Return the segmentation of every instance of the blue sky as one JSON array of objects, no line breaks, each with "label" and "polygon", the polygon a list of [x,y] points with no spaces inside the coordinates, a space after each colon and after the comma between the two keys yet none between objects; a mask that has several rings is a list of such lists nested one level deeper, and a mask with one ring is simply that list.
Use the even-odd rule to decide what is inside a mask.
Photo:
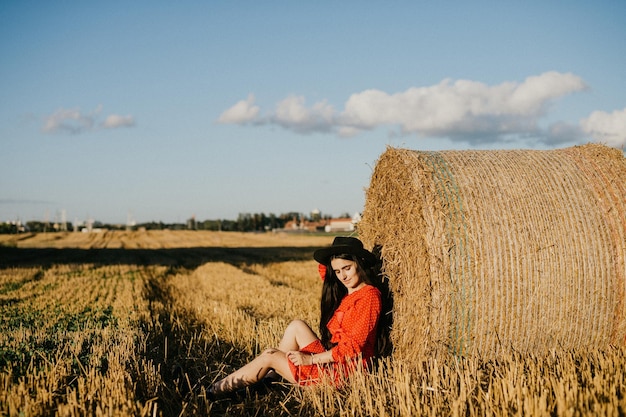
[{"label": "blue sky", "polygon": [[194,214],[197,219],[234,219],[243,212],[279,213],[318,209],[330,216],[363,211],[366,189],[377,159],[389,145],[420,150],[461,149],[557,148],[595,141],[623,149],[626,137],[626,1],[458,1],[329,2],[259,1],[148,2],[4,1],[0,3],[0,155],[0,221],[59,219],[63,211],[68,221],[92,219],[114,223],[158,221],[183,222]]}]

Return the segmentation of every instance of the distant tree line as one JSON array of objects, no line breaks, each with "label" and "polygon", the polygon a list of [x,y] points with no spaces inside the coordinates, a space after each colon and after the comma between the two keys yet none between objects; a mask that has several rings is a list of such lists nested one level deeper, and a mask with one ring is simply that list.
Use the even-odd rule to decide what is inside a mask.
[{"label": "distant tree line", "polygon": [[[318,221],[324,219],[329,219],[333,216],[323,215],[318,212],[308,215],[296,212],[289,212],[278,215],[271,213],[267,215],[263,213],[240,213],[236,220],[219,219],[198,221],[193,218],[189,219],[184,223],[168,223],[154,221],[136,224],[131,227],[124,224],[109,224],[97,221],[93,222],[90,227],[94,229],[119,230],[133,229],[158,230],[198,230],[221,231],[256,232],[270,231],[284,228],[286,223],[293,220],[300,222],[305,220],[310,221]],[[84,224],[76,225],[69,222],[64,224],[36,221],[29,221],[23,224],[14,222],[10,223],[0,223],[0,234],[14,234],[26,232],[39,233],[64,231],[73,232],[75,227],[80,231],[88,227]],[[346,212],[342,217],[351,217]]]}]

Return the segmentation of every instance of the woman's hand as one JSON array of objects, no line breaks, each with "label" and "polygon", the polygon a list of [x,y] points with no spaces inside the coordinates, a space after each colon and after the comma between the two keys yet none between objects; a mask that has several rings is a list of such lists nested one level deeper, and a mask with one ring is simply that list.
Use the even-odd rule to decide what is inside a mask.
[{"label": "woman's hand", "polygon": [[312,365],[312,354],[298,351],[287,351],[287,357],[293,364],[297,366],[304,365]]}]

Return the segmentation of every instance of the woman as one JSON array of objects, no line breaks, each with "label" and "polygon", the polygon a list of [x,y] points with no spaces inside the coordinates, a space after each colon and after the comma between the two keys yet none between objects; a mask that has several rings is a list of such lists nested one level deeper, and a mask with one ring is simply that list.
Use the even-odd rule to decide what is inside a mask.
[{"label": "woman", "polygon": [[359,239],[351,237],[336,237],[331,246],[315,251],[314,259],[324,266],[319,269],[325,273],[321,300],[320,339],[304,321],[294,320],[287,327],[278,347],[266,350],[248,364],[209,387],[209,394],[217,397],[261,381],[264,377],[275,373],[294,384],[307,385],[318,383],[325,375],[337,383],[361,364],[366,365],[376,353],[378,327],[382,309],[381,292],[373,284],[379,281],[375,270],[377,257],[365,249]]}]

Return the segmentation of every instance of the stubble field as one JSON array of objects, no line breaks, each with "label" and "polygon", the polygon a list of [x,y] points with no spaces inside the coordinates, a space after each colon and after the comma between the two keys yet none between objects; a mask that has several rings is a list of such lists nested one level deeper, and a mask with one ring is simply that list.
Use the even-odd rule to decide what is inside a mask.
[{"label": "stubble field", "polygon": [[[19,416],[166,415],[239,415],[436,416],[535,415],[539,416],[626,415],[626,360],[623,347],[581,351],[555,351],[539,356],[515,353],[499,358],[426,358],[419,369],[386,359],[371,374],[356,374],[341,390],[326,386],[302,389],[284,384],[256,387],[212,404],[204,394],[210,382],[239,367],[267,347],[275,346],[288,322],[297,317],[317,328],[321,285],[312,253],[316,248],[330,244],[331,236],[162,231],[156,232],[53,233],[0,236],[0,415]],[[177,365],[183,369],[182,375],[173,371]]]}]

